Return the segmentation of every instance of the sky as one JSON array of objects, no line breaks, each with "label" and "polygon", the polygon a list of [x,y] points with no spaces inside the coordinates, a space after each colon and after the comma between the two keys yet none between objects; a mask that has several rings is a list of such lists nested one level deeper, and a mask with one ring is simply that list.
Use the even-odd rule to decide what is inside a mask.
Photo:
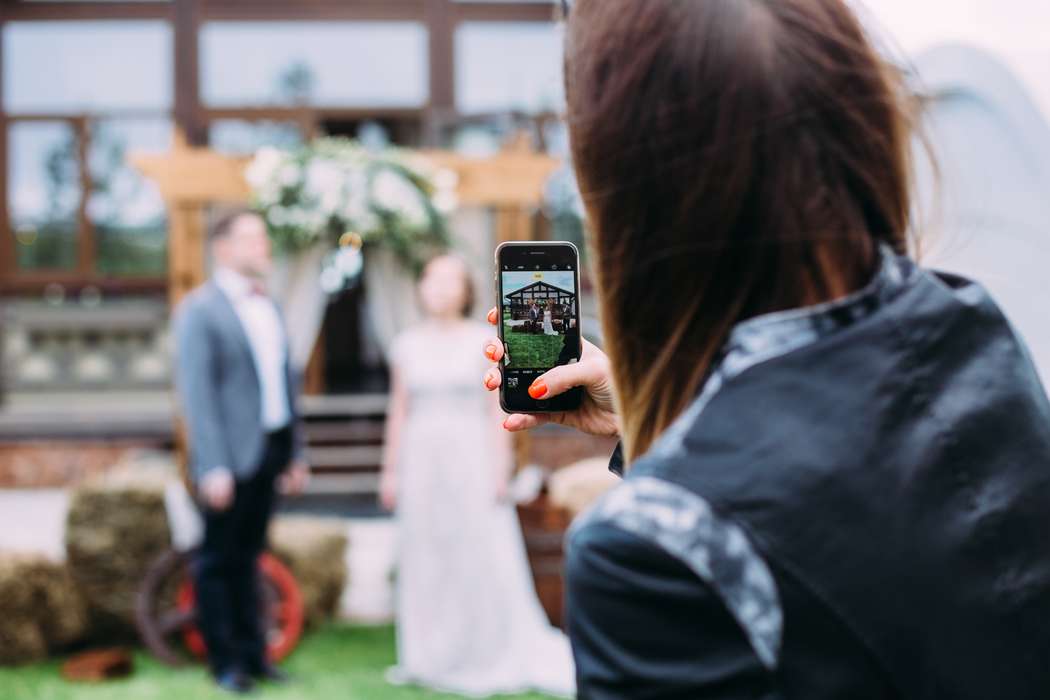
[{"label": "sky", "polygon": [[943,43],[963,42],[989,50],[1007,65],[1027,88],[1045,116],[1050,120],[1050,0],[847,0],[856,10],[882,47],[895,57],[914,57],[924,50]]},{"label": "sky", "polygon": [[554,272],[550,271],[541,272],[527,271],[525,272],[503,272],[503,291],[506,295],[538,281],[542,281],[570,292],[574,290],[575,286],[574,273],[567,271]]}]

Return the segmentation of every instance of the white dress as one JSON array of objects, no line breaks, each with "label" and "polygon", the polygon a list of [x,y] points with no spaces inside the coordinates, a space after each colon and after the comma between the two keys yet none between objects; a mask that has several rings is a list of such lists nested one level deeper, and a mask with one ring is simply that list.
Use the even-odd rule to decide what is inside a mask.
[{"label": "white dress", "polygon": [[554,329],[552,324],[552,320],[551,311],[548,309],[544,311],[543,320],[543,331],[545,335],[557,335],[557,333]]},{"label": "white dress", "polygon": [[488,365],[480,350],[490,332],[485,326],[468,322],[457,328],[444,329],[429,324],[410,330],[397,339],[392,355],[408,394],[407,416],[400,438],[398,461],[399,560],[397,578],[398,665],[387,673],[391,682],[416,684],[478,698],[536,690],[560,696],[575,694],[574,668],[567,638],[550,624],[536,594],[514,506],[496,501],[494,479],[497,467],[495,439],[499,418],[491,408],[492,397],[481,388],[481,378]]}]

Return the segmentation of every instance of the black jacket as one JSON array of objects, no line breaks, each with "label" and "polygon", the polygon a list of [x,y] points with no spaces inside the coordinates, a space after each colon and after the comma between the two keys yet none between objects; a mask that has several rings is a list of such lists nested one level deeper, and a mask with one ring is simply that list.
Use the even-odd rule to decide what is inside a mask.
[{"label": "black jacket", "polygon": [[577,522],[569,536],[567,611],[581,698],[713,698],[1032,700],[1050,699],[1050,405],[1023,344],[982,288],[964,279],[924,271],[885,252],[882,269],[868,288],[840,302],[753,319],[735,328],[722,359],[696,402],[629,471],[626,479]]}]

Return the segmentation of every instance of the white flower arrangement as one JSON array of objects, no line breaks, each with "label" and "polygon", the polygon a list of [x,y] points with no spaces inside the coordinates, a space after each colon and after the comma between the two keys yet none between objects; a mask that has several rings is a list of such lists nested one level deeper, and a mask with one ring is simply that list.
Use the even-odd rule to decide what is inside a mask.
[{"label": "white flower arrangement", "polygon": [[254,204],[266,219],[274,241],[282,249],[295,252],[322,242],[335,248],[346,233],[356,234],[352,239],[363,244],[387,247],[409,268],[416,269],[436,250],[446,247],[449,241],[444,215],[456,207],[456,173],[433,169],[421,157],[402,149],[369,150],[350,139],[324,138],[290,151],[266,147],[257,152],[244,173],[253,193]]}]

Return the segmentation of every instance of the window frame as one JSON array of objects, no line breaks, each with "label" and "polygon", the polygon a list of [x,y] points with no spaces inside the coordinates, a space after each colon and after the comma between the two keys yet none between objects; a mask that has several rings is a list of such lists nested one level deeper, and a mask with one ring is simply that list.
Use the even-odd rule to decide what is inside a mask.
[{"label": "window frame", "polygon": [[[164,293],[168,283],[167,277],[113,277],[97,272],[97,241],[87,214],[86,194],[91,183],[87,165],[91,120],[133,116],[168,117],[190,145],[207,145],[210,122],[221,119],[292,121],[299,124],[306,138],[319,134],[323,121],[382,119],[409,122],[417,125],[423,141],[432,143],[441,126],[459,118],[455,105],[455,31],[461,22],[518,22],[555,23],[559,17],[558,3],[433,0],[172,0],[168,2],[115,1],[53,1],[0,0],[0,43],[4,24],[11,21],[126,20],[161,20],[171,23],[173,36],[174,106],[170,112],[111,112],[76,114],[9,115],[3,103],[0,84],[0,296],[41,292],[50,284],[62,284],[69,293],[90,286],[114,293]],[[422,22],[428,33],[428,103],[420,108],[367,109],[287,108],[208,108],[201,102],[199,30],[205,22],[214,20],[273,21],[299,20],[412,21]],[[17,246],[9,217],[8,194],[8,124],[31,118],[76,122],[78,129],[82,192],[78,215],[78,264],[75,270],[22,270],[17,267]]]}]

